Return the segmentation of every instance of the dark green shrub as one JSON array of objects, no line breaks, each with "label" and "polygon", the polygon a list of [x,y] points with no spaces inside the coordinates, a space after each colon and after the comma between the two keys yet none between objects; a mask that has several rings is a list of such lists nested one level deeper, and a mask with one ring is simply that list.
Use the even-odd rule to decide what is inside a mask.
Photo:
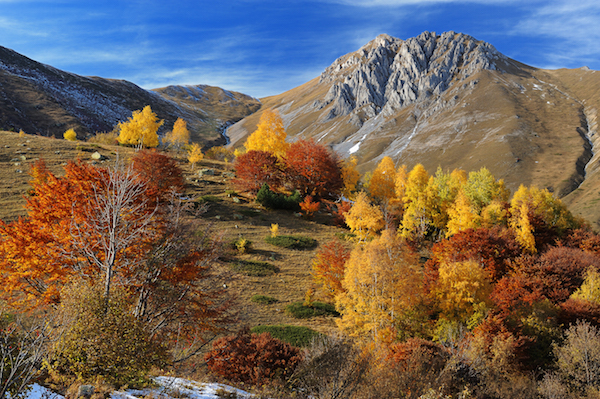
[{"label": "dark green shrub", "polygon": [[295,302],[290,305],[286,306],[286,312],[291,316],[295,318],[309,318],[319,316],[329,315],[337,317],[341,315],[335,310],[334,305],[315,301],[311,305],[307,306],[302,302]]},{"label": "dark green shrub", "polygon": [[272,304],[277,302],[279,301],[275,298],[263,295],[256,295],[252,296],[251,301],[256,303],[263,304]]},{"label": "dark green shrub", "polygon": [[306,249],[311,249],[317,246],[317,241],[309,237],[299,236],[279,235],[275,237],[271,236],[267,236],[265,239],[267,243],[280,247],[291,249],[301,250]]},{"label": "dark green shrub", "polygon": [[242,273],[250,276],[259,277],[268,276],[280,271],[277,267],[267,262],[253,261],[240,260],[234,262],[233,269],[237,272]]},{"label": "dark green shrub", "polygon": [[256,198],[256,202],[267,208],[276,209],[291,210],[296,211],[300,209],[299,204],[301,201],[300,193],[296,191],[291,195],[287,196],[283,194],[273,192],[266,183],[259,189]]},{"label": "dark green shrub", "polygon": [[305,347],[311,344],[315,337],[321,336],[320,333],[307,327],[287,325],[260,325],[252,328],[250,332],[258,334],[266,332],[270,333],[272,337],[288,343],[291,345],[298,347]]}]

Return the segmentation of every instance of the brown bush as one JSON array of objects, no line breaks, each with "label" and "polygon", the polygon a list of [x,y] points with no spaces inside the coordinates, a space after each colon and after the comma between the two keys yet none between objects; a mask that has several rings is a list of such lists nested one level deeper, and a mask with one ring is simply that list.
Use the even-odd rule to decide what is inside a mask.
[{"label": "brown bush", "polygon": [[209,370],[224,377],[229,380],[234,381],[248,382],[254,384],[259,384],[265,380],[284,379],[290,376],[302,359],[302,355],[299,349],[272,337],[269,333],[251,334],[248,328],[241,330],[238,334],[221,338],[214,342],[212,349],[204,356]]}]

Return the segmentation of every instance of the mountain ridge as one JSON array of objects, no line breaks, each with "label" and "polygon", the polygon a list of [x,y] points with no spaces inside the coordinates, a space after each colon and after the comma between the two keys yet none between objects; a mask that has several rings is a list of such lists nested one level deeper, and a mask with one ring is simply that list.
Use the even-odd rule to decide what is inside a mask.
[{"label": "mountain ridge", "polygon": [[[167,94],[167,88],[145,90],[128,81],[95,77],[87,77],[63,71],[48,65],[40,63],[4,47],[0,47],[0,128],[7,130],[23,130],[28,133],[36,133],[48,136],[60,136],[69,128],[75,128],[80,136],[89,137],[97,132],[110,131],[117,124],[128,119],[134,111],[150,105],[158,117],[166,121],[161,131],[169,129],[178,117],[186,120],[193,140],[209,145],[227,143],[221,133],[226,125],[234,122],[256,110],[260,104],[259,100],[246,95],[204,85],[207,96],[201,101],[195,103],[187,103]],[[219,98],[221,92],[233,93],[230,104],[225,115],[216,107],[218,100],[213,99],[212,94]]]},{"label": "mountain ridge", "polygon": [[[338,58],[318,76],[305,84],[275,96],[262,98],[262,109],[227,129],[233,147],[240,146],[254,129],[263,110],[269,108],[279,109],[290,140],[309,138],[329,146],[343,157],[356,156],[362,173],[372,169],[385,156],[391,156],[398,166],[405,163],[410,167],[421,162],[431,174],[439,167],[445,170],[458,168],[470,171],[486,167],[498,178],[503,178],[513,193],[521,183],[546,188],[567,201],[589,179],[588,185],[596,186],[596,175],[589,172],[600,168],[594,147],[598,141],[593,129],[594,114],[600,106],[600,98],[592,88],[600,88],[600,74],[585,69],[553,71],[540,69],[518,62],[500,53],[490,44],[461,33],[449,32],[438,34],[426,31],[417,37],[403,40],[382,34],[356,51]],[[600,214],[583,211],[584,204],[572,205],[599,226]]]}]

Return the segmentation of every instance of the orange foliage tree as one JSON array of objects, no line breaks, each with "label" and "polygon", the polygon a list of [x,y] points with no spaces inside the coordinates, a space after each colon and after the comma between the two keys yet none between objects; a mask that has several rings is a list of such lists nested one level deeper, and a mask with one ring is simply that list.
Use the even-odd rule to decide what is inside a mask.
[{"label": "orange foliage tree", "polygon": [[284,159],[286,174],[286,179],[293,188],[299,191],[302,196],[310,195],[316,198],[336,198],[340,193],[344,183],[342,178],[341,167],[340,163],[336,155],[324,146],[316,143],[312,140],[299,140],[291,144],[285,154]]},{"label": "orange foliage tree", "polygon": [[270,152],[254,150],[251,150],[238,156],[235,161],[234,166],[236,174],[236,178],[234,182],[240,189],[249,191],[255,193],[266,183],[271,188],[276,189],[281,186],[283,177],[282,165],[277,157]]},{"label": "orange foliage tree", "polygon": [[[61,288],[76,276],[104,285],[104,295],[108,304],[112,283],[126,287],[136,300],[136,316],[152,325],[153,334],[163,333],[175,337],[168,330],[176,324],[180,332],[194,332],[218,329],[218,324],[225,318],[228,306],[220,291],[207,284],[210,274],[210,264],[218,255],[218,242],[209,234],[193,237],[187,226],[182,223],[183,204],[171,197],[172,202],[158,201],[168,196],[160,190],[168,190],[168,184],[152,186],[130,167],[118,163],[112,168],[99,168],[79,162],[69,162],[65,168],[65,177],[56,177],[39,162],[32,170],[32,191],[26,205],[28,216],[11,223],[0,222],[0,287],[9,303],[23,303],[33,306],[59,302]],[[150,176],[158,175],[158,171],[148,170]]]},{"label": "orange foliage tree", "polygon": [[339,240],[335,239],[320,247],[312,263],[312,274],[316,285],[321,287],[324,293],[332,300],[338,295],[343,292],[342,281],[344,277],[345,265],[350,255],[350,251]]}]

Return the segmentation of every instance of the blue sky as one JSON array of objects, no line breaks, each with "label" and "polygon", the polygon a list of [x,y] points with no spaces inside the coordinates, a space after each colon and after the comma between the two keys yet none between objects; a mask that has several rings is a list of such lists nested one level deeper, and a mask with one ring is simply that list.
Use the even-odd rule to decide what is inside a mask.
[{"label": "blue sky", "polygon": [[38,61],[81,75],[125,79],[148,89],[174,84],[209,84],[259,97],[281,93],[316,77],[339,56],[356,50],[382,32],[403,39],[415,36],[426,30],[440,33],[451,30],[468,34],[491,43],[504,54],[519,61],[541,68],[577,68],[585,65],[600,70],[600,0],[559,1],[523,0],[317,0],[311,1],[289,0],[169,0],[0,0],[0,44]]}]

